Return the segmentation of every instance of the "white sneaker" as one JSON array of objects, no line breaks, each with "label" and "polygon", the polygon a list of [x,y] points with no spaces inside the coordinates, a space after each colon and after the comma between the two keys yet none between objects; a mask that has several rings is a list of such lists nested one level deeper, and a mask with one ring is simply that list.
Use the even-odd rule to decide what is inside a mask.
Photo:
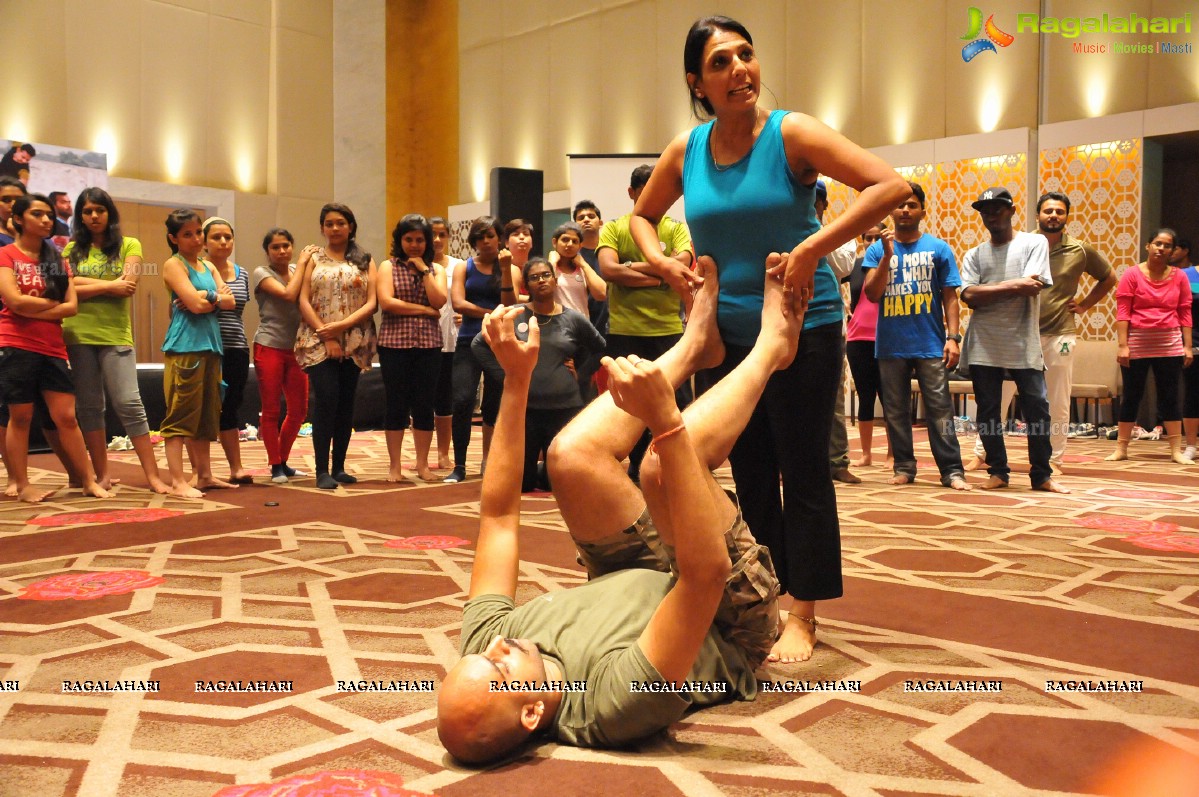
[{"label": "white sneaker", "polygon": [[1184,458],[1194,463],[1197,451],[1196,446],[1187,446],[1183,454]]}]

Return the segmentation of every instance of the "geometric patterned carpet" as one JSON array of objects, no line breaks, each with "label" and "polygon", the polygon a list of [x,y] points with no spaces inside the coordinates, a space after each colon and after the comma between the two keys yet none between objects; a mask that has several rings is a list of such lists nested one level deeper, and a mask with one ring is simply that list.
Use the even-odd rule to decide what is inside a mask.
[{"label": "geometric patterned carpet", "polygon": [[[200,502],[148,494],[131,451],[113,455],[119,497],[98,502],[64,490],[44,506],[0,502],[0,796],[353,795],[543,793],[577,795],[1015,795],[1199,793],[1199,468],[1169,466],[1164,442],[1134,442],[1130,463],[1102,463],[1112,442],[1071,440],[1065,497],[1028,491],[1022,438],[1008,438],[1015,472],[1009,491],[960,494],[939,488],[929,460],[915,486],[890,487],[882,467],[862,469],[863,485],[838,485],[847,596],[820,606],[820,642],[810,663],[764,668],[759,678],[784,684],[832,682],[837,690],[769,694],[696,712],[634,750],[609,752],[540,744],[514,762],[486,772],[450,763],[434,732],[435,689],[454,660],[478,523],[478,479],[460,485],[388,484],[382,433],[357,433],[349,460],[360,484],[331,493],[314,490],[312,480],[211,492]],[[552,495],[524,498],[519,601],[583,581]],[[74,692],[85,682],[157,682],[158,692]],[[290,691],[199,692],[220,681],[289,683]],[[54,459],[37,455],[30,464],[36,484],[62,484]],[[261,443],[242,444],[247,466],[265,472]],[[309,442],[301,439],[294,456],[311,462]],[[399,691],[355,691],[362,682]],[[1068,691],[1082,681],[1104,691]],[[477,439],[469,472],[477,473]]]}]

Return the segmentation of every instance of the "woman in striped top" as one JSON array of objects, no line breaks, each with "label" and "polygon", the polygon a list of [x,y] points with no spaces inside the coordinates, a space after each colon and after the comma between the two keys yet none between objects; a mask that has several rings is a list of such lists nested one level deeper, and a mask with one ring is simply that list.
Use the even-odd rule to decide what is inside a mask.
[{"label": "woman in striped top", "polygon": [[428,460],[434,428],[434,404],[440,371],[442,342],[441,309],[447,298],[446,276],[443,268],[435,262],[431,224],[420,214],[408,214],[399,221],[393,232],[392,258],[381,264],[377,281],[378,304],[383,314],[378,340],[378,352],[386,395],[385,432],[390,463],[388,482],[403,481],[401,465],[403,438],[411,416],[418,477],[426,482],[433,479]]},{"label": "woman in striped top", "polygon": [[242,465],[239,437],[241,424],[238,416],[248,378],[250,351],[243,324],[243,312],[249,297],[249,279],[246,271],[231,260],[234,246],[234,233],[231,224],[223,218],[211,217],[204,222],[203,229],[205,244],[209,259],[233,294],[236,303],[232,309],[220,309],[217,314],[223,348],[222,363],[222,378],[226,385],[221,407],[219,439],[230,466],[230,482],[234,484],[250,484],[253,480]]},{"label": "woman in striped top", "polygon": [[1181,407],[1179,397],[1179,380],[1183,368],[1191,365],[1193,359],[1191,291],[1187,277],[1181,270],[1170,267],[1169,261],[1175,246],[1176,236],[1173,230],[1165,228],[1158,231],[1147,246],[1147,261],[1125,270],[1117,290],[1117,308],[1118,362],[1122,369],[1124,390],[1119,419],[1116,451],[1107,457],[1108,461],[1126,460],[1133,426],[1144,392],[1148,372],[1152,369],[1156,383],[1157,413],[1161,418],[1170,446],[1172,460],[1179,464],[1190,464],[1181,452]]}]

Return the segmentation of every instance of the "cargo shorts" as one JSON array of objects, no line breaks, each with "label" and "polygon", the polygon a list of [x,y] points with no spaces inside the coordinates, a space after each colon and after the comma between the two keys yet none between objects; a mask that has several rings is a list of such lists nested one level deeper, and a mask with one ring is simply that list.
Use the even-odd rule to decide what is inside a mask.
[{"label": "cargo shorts", "polygon": [[[780,589],[769,550],[756,542],[738,508],[737,517],[723,535],[732,566],[714,622],[723,638],[742,649],[750,666],[755,669],[763,663],[777,639],[779,618],[777,601]],[[630,527],[605,539],[589,542],[576,542],[580,563],[587,569],[590,579],[621,570],[637,568],[668,572],[677,577],[678,572],[673,549],[663,542],[646,508]],[[736,496],[729,494],[736,505]]]}]

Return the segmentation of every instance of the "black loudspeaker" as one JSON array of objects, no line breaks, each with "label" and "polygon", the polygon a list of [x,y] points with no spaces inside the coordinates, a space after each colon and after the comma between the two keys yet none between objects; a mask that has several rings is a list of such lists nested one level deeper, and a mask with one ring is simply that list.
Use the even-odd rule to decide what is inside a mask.
[{"label": "black loudspeaker", "polygon": [[542,171],[503,167],[494,167],[490,175],[490,213],[502,223],[518,218],[531,222],[534,226],[532,256],[542,256],[541,240],[545,231],[539,228],[543,225],[544,176]]}]

